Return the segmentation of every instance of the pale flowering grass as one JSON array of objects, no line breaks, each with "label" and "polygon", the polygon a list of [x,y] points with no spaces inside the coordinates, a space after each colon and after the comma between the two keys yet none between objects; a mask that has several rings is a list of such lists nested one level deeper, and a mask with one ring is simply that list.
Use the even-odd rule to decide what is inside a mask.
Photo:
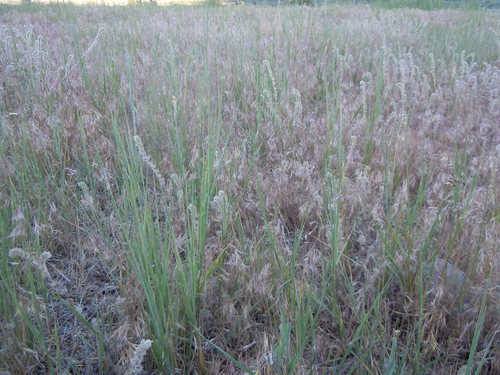
[{"label": "pale flowering grass", "polygon": [[0,371],[16,374],[62,373],[155,374],[159,373],[236,374],[496,374],[500,369],[500,219],[499,215],[500,21],[498,13],[483,11],[387,9],[366,6],[290,7],[275,8],[243,6],[175,8],[134,7],[14,6],[0,6]]},{"label": "pale flowering grass", "polygon": [[143,339],[137,346],[134,352],[133,356],[130,360],[129,367],[125,375],[136,375],[141,374],[143,370],[143,366],[142,362],[143,362],[148,350],[150,349],[152,343],[151,340],[145,340]]}]

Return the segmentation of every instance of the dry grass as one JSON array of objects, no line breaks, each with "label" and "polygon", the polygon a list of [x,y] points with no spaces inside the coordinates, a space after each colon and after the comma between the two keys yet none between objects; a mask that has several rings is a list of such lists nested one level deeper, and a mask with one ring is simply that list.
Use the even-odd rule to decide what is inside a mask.
[{"label": "dry grass", "polygon": [[0,19],[0,372],[8,374],[66,373],[319,374],[401,374],[500,373],[500,213],[499,209],[500,111],[500,19],[497,14],[455,11],[383,10],[365,7],[275,8],[242,7],[173,9],[50,6],[43,8],[1,6]]}]

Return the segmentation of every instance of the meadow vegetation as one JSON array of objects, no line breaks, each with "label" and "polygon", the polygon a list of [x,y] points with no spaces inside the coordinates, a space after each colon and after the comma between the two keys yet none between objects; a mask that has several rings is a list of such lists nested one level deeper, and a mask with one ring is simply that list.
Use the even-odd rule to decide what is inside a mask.
[{"label": "meadow vegetation", "polygon": [[242,6],[177,8],[132,7],[4,6],[0,6],[0,373],[6,374],[500,374],[500,170],[500,16],[482,11],[386,9],[364,6],[295,7],[275,8]]}]

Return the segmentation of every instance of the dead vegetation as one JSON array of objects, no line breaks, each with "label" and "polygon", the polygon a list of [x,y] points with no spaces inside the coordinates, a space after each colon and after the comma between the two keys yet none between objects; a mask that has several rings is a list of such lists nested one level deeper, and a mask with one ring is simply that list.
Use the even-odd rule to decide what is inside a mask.
[{"label": "dead vegetation", "polygon": [[499,203],[500,117],[499,19],[497,14],[454,11],[379,10],[366,7],[285,8],[275,9],[246,7],[159,9],[50,6],[32,13],[23,8],[3,7],[0,16],[0,372],[13,374],[66,373],[317,374],[445,374],[498,373],[500,369],[500,251]]}]

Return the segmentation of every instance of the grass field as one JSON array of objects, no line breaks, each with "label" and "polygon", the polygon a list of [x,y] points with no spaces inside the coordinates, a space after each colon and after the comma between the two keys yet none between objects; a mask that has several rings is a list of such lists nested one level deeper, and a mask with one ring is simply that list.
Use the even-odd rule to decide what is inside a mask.
[{"label": "grass field", "polygon": [[0,374],[23,374],[500,374],[500,13],[482,11],[387,9],[364,6],[294,7],[99,7],[0,5]]}]

